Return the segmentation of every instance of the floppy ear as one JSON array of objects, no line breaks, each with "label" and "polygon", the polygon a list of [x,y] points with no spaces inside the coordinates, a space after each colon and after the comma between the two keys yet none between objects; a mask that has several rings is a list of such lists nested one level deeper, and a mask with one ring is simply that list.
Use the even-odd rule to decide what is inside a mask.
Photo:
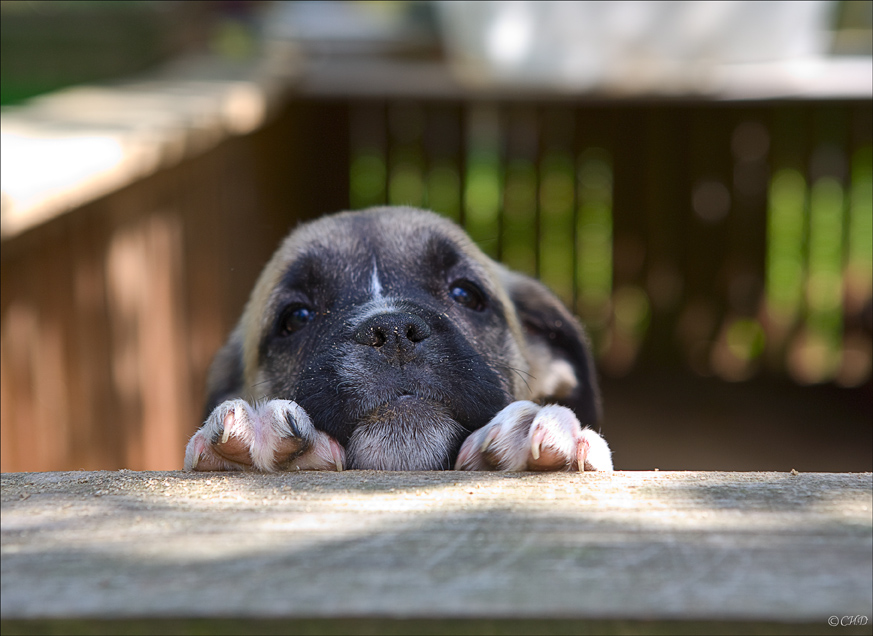
[{"label": "floppy ear", "polygon": [[216,354],[210,367],[207,382],[207,395],[204,418],[207,418],[214,408],[226,400],[241,397],[243,392],[244,380],[243,341],[241,328],[237,328],[231,335],[228,341]]},{"label": "floppy ear", "polygon": [[501,279],[517,313],[525,342],[532,377],[528,381],[535,401],[560,404],[573,410],[583,426],[599,427],[601,415],[600,395],[588,339],[582,326],[557,297],[540,282],[529,277],[501,268]]}]

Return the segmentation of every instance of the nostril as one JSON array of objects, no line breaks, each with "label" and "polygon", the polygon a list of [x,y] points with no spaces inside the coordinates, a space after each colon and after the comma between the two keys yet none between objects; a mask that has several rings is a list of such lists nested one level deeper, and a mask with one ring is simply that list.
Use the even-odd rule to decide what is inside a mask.
[{"label": "nostril", "polygon": [[378,348],[383,346],[388,341],[388,335],[382,326],[371,324],[365,324],[355,332],[354,338],[358,343]]},{"label": "nostril", "polygon": [[422,341],[430,335],[430,330],[425,323],[421,322],[421,324],[413,323],[409,324],[406,333],[406,338],[410,341],[414,343]]},{"label": "nostril", "polygon": [[413,314],[394,313],[375,316],[366,321],[355,331],[354,338],[358,343],[379,348],[390,342],[395,342],[401,347],[421,342],[431,335],[431,330],[427,323],[420,317]]}]

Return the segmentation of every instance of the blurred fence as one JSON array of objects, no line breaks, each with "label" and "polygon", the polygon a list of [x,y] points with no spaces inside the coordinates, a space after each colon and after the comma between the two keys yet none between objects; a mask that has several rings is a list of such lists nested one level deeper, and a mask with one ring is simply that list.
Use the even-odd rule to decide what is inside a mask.
[{"label": "blurred fence", "polygon": [[199,425],[206,366],[234,323],[259,270],[287,230],[302,219],[344,208],[387,203],[427,206],[460,221],[486,252],[547,282],[588,323],[604,374],[686,369],[735,381],[785,373],[799,383],[833,382],[845,386],[869,385],[871,360],[871,282],[873,267],[871,132],[873,110],[869,101],[750,103],[507,101],[332,99],[298,99],[265,128],[159,172],[117,192],[4,241],[2,255],[2,467],[4,471],[114,468],[159,469],[180,467],[185,440]]},{"label": "blurred fence", "polygon": [[741,381],[761,372],[786,373],[800,383],[832,382],[854,387],[870,380],[871,271],[873,267],[873,166],[871,162],[871,104],[847,103],[589,105],[520,103],[370,102],[351,105],[351,207],[387,203],[429,206],[461,222],[485,251],[515,268],[541,277],[586,321],[606,373],[622,375],[636,366],[687,366],[700,374]]},{"label": "blurred fence", "polygon": [[[229,139],[180,163],[174,163],[119,190],[13,236],[3,237],[0,306],[0,427],[3,470],[181,469],[184,444],[201,423],[207,367],[234,325],[258,273],[290,226],[307,217],[307,210],[339,209],[347,205],[347,190],[318,188],[318,175],[334,171],[344,181],[346,153],[325,142],[307,152],[301,126],[327,129],[347,111],[292,104],[281,118],[251,135]],[[323,164],[321,154],[340,163]]]}]

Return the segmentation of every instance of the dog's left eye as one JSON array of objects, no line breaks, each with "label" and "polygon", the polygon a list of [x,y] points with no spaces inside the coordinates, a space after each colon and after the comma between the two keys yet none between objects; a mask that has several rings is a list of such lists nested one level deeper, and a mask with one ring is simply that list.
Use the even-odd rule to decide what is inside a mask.
[{"label": "dog's left eye", "polygon": [[471,282],[466,280],[453,282],[449,289],[449,294],[450,298],[459,304],[469,309],[476,311],[480,311],[484,310],[486,306],[485,295],[478,286]]},{"label": "dog's left eye", "polygon": [[289,307],[283,313],[279,325],[283,335],[288,335],[297,331],[303,327],[315,317],[315,313],[307,307],[298,305]]}]

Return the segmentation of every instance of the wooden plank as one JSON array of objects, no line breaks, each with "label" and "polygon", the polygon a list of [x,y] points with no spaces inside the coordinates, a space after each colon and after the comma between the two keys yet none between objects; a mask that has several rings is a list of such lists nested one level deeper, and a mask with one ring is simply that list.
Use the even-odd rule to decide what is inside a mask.
[{"label": "wooden plank", "polygon": [[766,626],[770,633],[829,631],[829,617],[867,617],[842,633],[869,633],[873,592],[873,477],[869,474],[718,473],[714,472],[618,472],[614,474],[385,473],[375,472],[247,474],[118,471],[2,474],[2,630],[24,633],[69,621],[195,621],[221,618],[271,622],[290,618],[328,633],[350,622],[387,632],[390,625],[453,624],[458,631],[486,633],[579,632],[613,625],[615,633],[680,631],[719,632],[712,625]]},{"label": "wooden plank", "polygon": [[833,99],[866,99],[871,94],[871,61],[867,56],[822,58],[804,66],[801,74],[791,62],[725,65],[715,67],[695,79],[686,74],[681,85],[655,81],[632,83],[613,82],[587,88],[544,82],[537,85],[484,80],[463,82],[441,61],[375,58],[364,56],[353,58],[337,56],[333,58],[312,59],[303,62],[298,90],[307,97],[375,97],[473,99],[531,99],[555,101],[564,100],[597,102],[602,101],[661,100],[744,102],[772,100]]}]

